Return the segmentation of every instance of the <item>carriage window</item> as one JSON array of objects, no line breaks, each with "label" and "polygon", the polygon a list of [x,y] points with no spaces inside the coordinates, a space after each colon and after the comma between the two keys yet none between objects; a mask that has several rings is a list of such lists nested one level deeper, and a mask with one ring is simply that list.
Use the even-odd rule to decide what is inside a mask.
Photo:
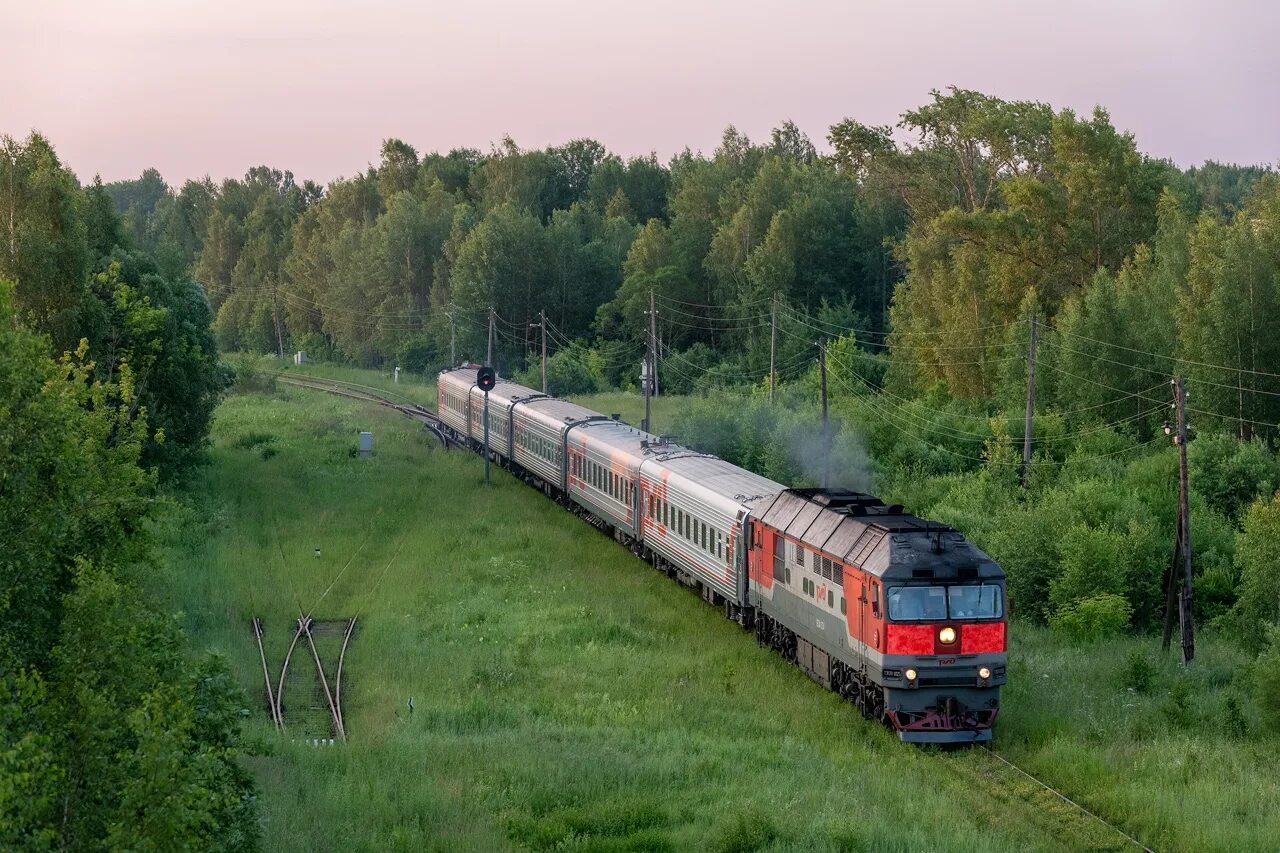
[{"label": "carriage window", "polygon": [[827,607],[834,607],[834,596],[833,592],[829,589],[827,593]]},{"label": "carriage window", "polygon": [[845,615],[847,612],[847,605],[845,597],[841,595],[840,602],[840,611],[841,615]]}]

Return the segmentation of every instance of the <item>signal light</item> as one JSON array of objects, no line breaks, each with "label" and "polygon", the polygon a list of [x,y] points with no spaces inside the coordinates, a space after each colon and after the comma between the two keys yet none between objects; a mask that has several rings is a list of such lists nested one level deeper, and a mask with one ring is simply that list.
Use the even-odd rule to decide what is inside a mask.
[{"label": "signal light", "polygon": [[496,372],[493,367],[486,366],[480,368],[477,372],[476,385],[483,391],[487,393],[492,390],[496,386],[497,376]]}]

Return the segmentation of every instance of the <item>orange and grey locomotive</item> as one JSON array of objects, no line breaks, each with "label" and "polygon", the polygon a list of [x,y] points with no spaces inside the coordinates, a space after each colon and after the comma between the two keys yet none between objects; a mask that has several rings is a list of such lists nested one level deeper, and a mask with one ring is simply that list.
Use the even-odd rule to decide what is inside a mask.
[{"label": "orange and grey locomotive", "polygon": [[[991,559],[953,529],[916,518],[871,496],[838,490],[791,489],[713,456],[683,447],[591,410],[507,381],[498,381],[489,394],[490,452],[494,460],[615,538],[657,568],[690,587],[825,686],[854,702],[867,717],[888,722],[906,742],[969,742],[989,739],[1005,677],[1006,616],[1003,573]],[[438,413],[447,430],[476,450],[482,449],[484,396],[475,386],[475,366],[443,371],[438,379]]]}]

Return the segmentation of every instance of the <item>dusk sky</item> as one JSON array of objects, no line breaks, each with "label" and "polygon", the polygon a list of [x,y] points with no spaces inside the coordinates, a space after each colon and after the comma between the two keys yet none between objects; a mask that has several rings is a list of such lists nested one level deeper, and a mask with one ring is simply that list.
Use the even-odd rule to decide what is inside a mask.
[{"label": "dusk sky", "polygon": [[0,90],[0,134],[45,133],[82,180],[127,178],[155,165],[172,185],[207,173],[218,180],[263,163],[323,182],[376,162],[382,138],[398,136],[423,151],[464,146],[485,149],[508,133],[523,147],[540,147],[590,135],[624,156],[656,151],[663,160],[686,145],[710,153],[729,122],[757,140],[791,117],[822,148],[829,125],[848,115],[871,124],[894,123],[901,112],[927,101],[929,90],[953,84],[1011,99],[1033,99],[1086,112],[1101,103],[1145,152],[1191,166],[1207,159],[1245,163],[1280,162],[1280,5],[1266,0],[1214,3],[1150,0],[838,2],[569,2],[426,2],[301,0],[119,0],[109,3],[61,0],[0,0],[0,32],[8,70]]}]

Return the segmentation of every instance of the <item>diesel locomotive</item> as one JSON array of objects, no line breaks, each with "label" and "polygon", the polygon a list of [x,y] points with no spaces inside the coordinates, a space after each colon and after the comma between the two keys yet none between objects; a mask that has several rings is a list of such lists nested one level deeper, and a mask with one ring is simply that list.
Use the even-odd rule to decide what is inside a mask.
[{"label": "diesel locomotive", "polygon": [[[995,562],[954,529],[913,516],[870,495],[836,489],[792,489],[705,453],[700,453],[581,406],[499,378],[487,398],[491,458],[610,535],[658,569],[691,588],[821,684],[851,701],[869,718],[886,722],[908,742],[961,743],[990,740],[1006,670],[1007,625],[1004,574]],[[438,379],[438,416],[454,439],[480,451],[484,436],[484,394],[476,385],[475,365],[442,371]]]}]

